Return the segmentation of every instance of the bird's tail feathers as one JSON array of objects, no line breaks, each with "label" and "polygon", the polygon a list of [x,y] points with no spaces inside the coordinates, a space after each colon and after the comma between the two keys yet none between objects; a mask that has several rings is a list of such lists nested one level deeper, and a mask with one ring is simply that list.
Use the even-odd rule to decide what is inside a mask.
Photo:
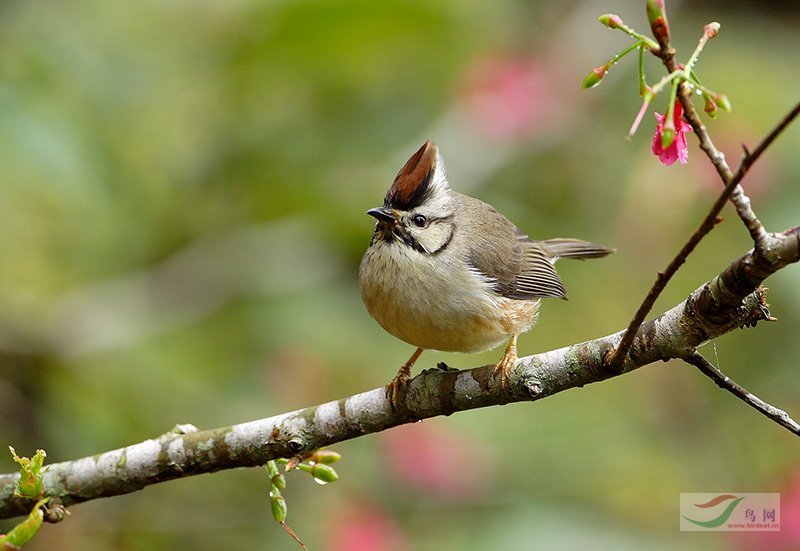
[{"label": "bird's tail feathers", "polygon": [[582,259],[597,258],[603,257],[616,251],[615,249],[606,247],[581,240],[569,238],[555,238],[539,242],[548,256],[554,262],[560,258]]}]

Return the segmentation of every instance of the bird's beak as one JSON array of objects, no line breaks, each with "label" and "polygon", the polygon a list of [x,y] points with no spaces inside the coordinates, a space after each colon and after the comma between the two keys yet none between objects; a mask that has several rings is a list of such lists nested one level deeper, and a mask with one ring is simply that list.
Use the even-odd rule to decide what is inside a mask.
[{"label": "bird's beak", "polygon": [[372,216],[378,220],[378,221],[390,223],[394,224],[396,221],[395,211],[391,209],[384,207],[379,207],[368,210],[366,214]]}]

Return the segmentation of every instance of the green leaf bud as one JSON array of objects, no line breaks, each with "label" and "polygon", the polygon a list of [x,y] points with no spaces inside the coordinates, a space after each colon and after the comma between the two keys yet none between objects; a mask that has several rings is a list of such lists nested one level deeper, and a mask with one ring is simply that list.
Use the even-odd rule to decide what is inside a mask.
[{"label": "green leaf bud", "polygon": [[15,489],[15,495],[22,497],[33,499],[37,499],[41,497],[43,493],[43,477],[42,468],[46,454],[44,450],[38,449],[33,458],[21,457],[17,455],[13,447],[9,446],[12,455],[15,462],[20,465],[20,477]]},{"label": "green leaf bud", "polygon": [[15,526],[5,535],[0,537],[0,549],[11,549],[20,548],[32,539],[36,534],[43,521],[44,516],[41,508],[50,498],[46,498],[38,501],[27,518]]},{"label": "green leaf bud", "polygon": [[327,483],[334,482],[338,480],[338,475],[334,469],[328,465],[324,464],[317,464],[312,466],[311,474],[318,482]]},{"label": "green leaf bud", "polygon": [[282,524],[285,520],[288,512],[286,502],[282,495],[274,486],[270,493],[271,497],[271,509],[273,517],[278,522]]},{"label": "green leaf bud", "polygon": [[318,450],[308,456],[307,456],[306,460],[311,463],[318,463],[329,464],[337,462],[341,459],[341,455],[337,452],[330,450]]}]

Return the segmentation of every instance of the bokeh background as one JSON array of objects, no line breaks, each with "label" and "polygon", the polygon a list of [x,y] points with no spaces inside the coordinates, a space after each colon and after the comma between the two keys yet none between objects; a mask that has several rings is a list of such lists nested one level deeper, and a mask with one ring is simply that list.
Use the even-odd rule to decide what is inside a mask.
[{"label": "bokeh background", "polygon": [[[618,13],[633,27],[645,31],[644,1],[260,1],[0,2],[0,442],[28,455],[41,446],[52,462],[82,457],[158,436],[180,422],[208,428],[259,418],[385,385],[413,349],[383,332],[362,307],[355,276],[374,223],[364,212],[379,203],[400,165],[427,137],[437,141],[454,187],[493,204],[534,237],[575,236],[618,247],[610,259],[560,266],[571,300],[545,302],[539,327],[521,338],[521,353],[529,354],[608,334],[624,327],[651,283],[703,216],[721,186],[690,135],[689,165],[664,168],[649,152],[655,120],[649,113],[631,144],[623,139],[639,107],[634,56],[624,59],[595,91],[578,88],[586,73],[630,41],[595,22],[600,13]],[[312,549],[348,550],[569,549],[797,549],[800,545],[800,451],[796,438],[719,389],[689,366],[672,361],[542,401],[441,417],[338,445],[340,482],[322,487],[300,473],[288,477],[288,522]],[[297,549],[270,517],[266,472],[251,468],[169,482],[134,494],[77,505],[64,523],[45,526],[30,550]],[[716,143],[735,164],[743,143],[753,146],[797,102],[800,78],[796,69],[800,12],[795,2],[694,2],[668,2],[678,58],[687,59],[707,22],[717,19],[723,28],[701,57],[698,73],[707,85],[728,95],[735,110],[707,124]],[[781,321],[733,333],[702,349],[724,371],[765,399],[799,417],[800,267],[790,267],[769,280],[772,313]],[[678,532],[679,492],[782,492],[784,531],[779,534],[703,534]],[[744,183],[758,213],[772,231],[800,224],[800,130],[794,126],[759,162]],[[725,221],[700,246],[656,305],[663,312],[750,248],[748,236],[729,209]],[[418,365],[470,367],[497,361],[500,350],[476,356],[426,353]],[[655,59],[646,60],[651,83],[663,74]],[[2,472],[16,470],[9,455],[0,453]]]}]

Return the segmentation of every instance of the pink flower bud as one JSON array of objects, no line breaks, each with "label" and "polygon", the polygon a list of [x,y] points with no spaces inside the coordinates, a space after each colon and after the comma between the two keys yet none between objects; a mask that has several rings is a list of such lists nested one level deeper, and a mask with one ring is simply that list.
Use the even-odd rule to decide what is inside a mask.
[{"label": "pink flower bud", "polygon": [[611,29],[621,28],[624,24],[622,20],[618,15],[612,14],[604,14],[597,19],[604,25]]},{"label": "pink flower bud", "polygon": [[664,0],[647,0],[647,13],[651,28],[659,43],[664,43],[669,42],[669,27],[666,15]]},{"label": "pink flower bud", "polygon": [[708,24],[704,28],[704,32],[705,36],[709,39],[714,38],[718,33],[721,25],[717,22],[713,22]]},{"label": "pink flower bud", "polygon": [[592,69],[592,70],[582,82],[582,88],[586,89],[594,87],[598,85],[603,78],[610,67],[610,66],[607,62],[606,64],[598,66]]}]

